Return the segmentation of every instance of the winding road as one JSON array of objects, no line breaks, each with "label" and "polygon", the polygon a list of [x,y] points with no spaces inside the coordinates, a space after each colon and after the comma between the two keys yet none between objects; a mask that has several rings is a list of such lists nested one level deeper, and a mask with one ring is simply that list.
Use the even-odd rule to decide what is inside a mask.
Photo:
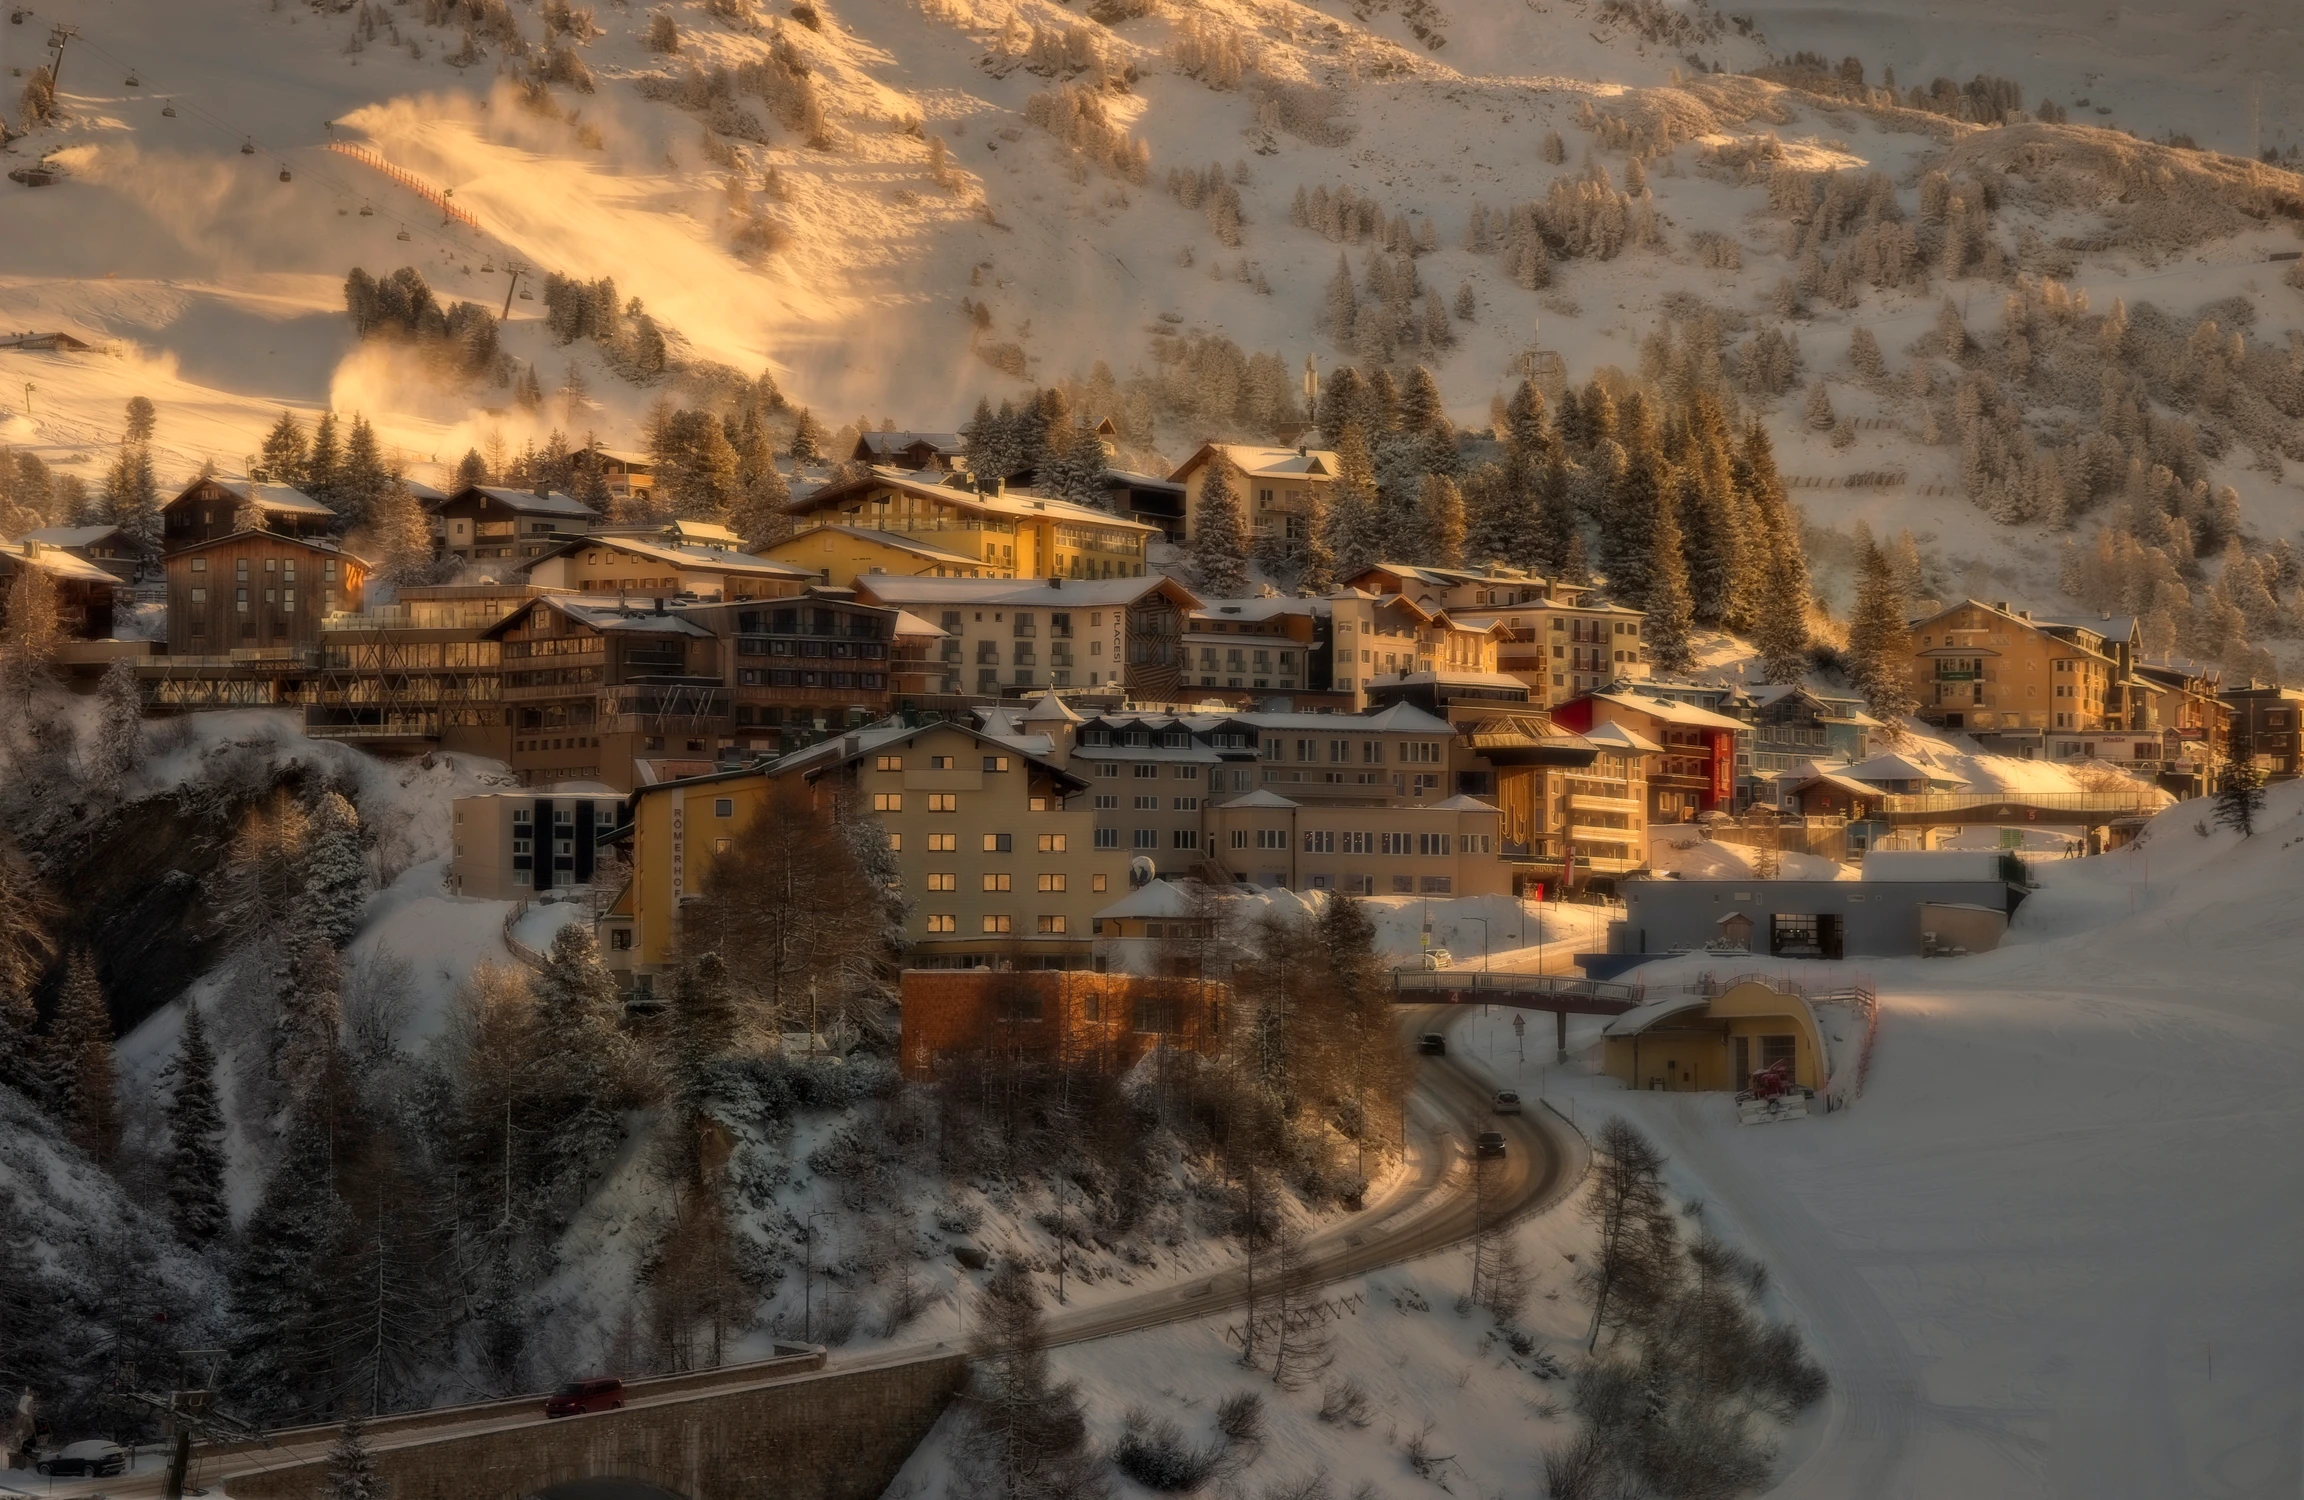
[{"label": "winding road", "polygon": [[[1490,1213],[1503,1221],[1554,1207],[1574,1190],[1588,1163],[1588,1146],[1572,1126],[1541,1103],[1516,1116],[1491,1113],[1492,1089],[1450,1057],[1421,1057],[1410,1110],[1411,1162],[1378,1201],[1311,1239],[1298,1285],[1324,1285],[1444,1249],[1471,1236],[1476,1226],[1469,1161],[1475,1134],[1492,1128],[1505,1134],[1507,1150]],[[1071,1344],[1203,1317],[1241,1307],[1249,1295],[1244,1268],[1235,1267],[1048,1318],[1051,1342]],[[857,1357],[827,1359],[818,1352],[629,1383],[627,1407],[670,1404],[813,1376],[951,1356],[949,1342],[877,1350]],[[524,1397],[382,1418],[365,1429],[370,1448],[382,1451],[542,1423],[541,1396]],[[195,1450],[195,1482],[211,1493],[234,1477],[320,1461],[338,1436],[335,1425],[275,1431],[266,1445],[212,1445]],[[157,1500],[163,1489],[162,1473],[144,1470],[108,1480],[32,1481],[38,1495],[63,1500]],[[1449,1030],[1468,1012],[1467,1006],[1403,1006],[1398,1013],[1408,1035]],[[12,1493],[7,1479],[0,1479],[0,1498]]]}]

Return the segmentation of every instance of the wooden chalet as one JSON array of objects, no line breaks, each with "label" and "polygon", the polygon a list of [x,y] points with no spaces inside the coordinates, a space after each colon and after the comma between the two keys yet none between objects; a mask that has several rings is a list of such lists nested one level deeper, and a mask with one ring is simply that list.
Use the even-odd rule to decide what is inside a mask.
[{"label": "wooden chalet", "polygon": [[106,523],[83,526],[49,527],[26,532],[19,542],[35,542],[94,563],[122,582],[133,581],[139,565],[138,551],[132,539],[118,527]]},{"label": "wooden chalet", "polygon": [[165,559],[169,653],[173,656],[218,656],[251,651],[313,652],[322,644],[323,621],[328,614],[360,610],[371,564],[326,542],[267,531],[243,531],[173,550]]},{"label": "wooden chalet", "polygon": [[950,474],[959,467],[965,444],[958,434],[945,432],[868,431],[861,433],[849,456],[854,461],[917,472],[931,469]]},{"label": "wooden chalet", "polygon": [[0,628],[8,624],[8,611],[20,577],[32,569],[46,576],[53,589],[59,626],[65,637],[76,640],[102,640],[113,633],[116,577],[93,561],[29,537],[14,545],[0,543]]},{"label": "wooden chalet", "polygon": [[250,529],[242,509],[249,509],[265,531],[289,537],[318,537],[332,534],[338,527],[338,515],[325,504],[289,486],[251,480],[237,480],[208,476],[197,479],[162,507],[162,544],[164,553],[172,553]]}]

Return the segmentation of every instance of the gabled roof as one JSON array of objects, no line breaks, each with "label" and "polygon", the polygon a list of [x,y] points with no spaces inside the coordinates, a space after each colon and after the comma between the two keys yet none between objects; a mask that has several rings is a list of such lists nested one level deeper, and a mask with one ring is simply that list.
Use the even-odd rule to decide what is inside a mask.
[{"label": "gabled roof", "polygon": [[1004,517],[1073,520],[1084,524],[1153,534],[1161,528],[1129,519],[1099,506],[1088,506],[1023,490],[979,491],[971,485],[949,483],[941,473],[908,474],[874,465],[867,473],[838,484],[826,484],[803,496],[797,494],[785,507],[789,514],[802,515],[884,488],[919,495],[939,503]]},{"label": "gabled roof", "polygon": [[1597,724],[1583,735],[1584,740],[1608,750],[1648,753],[1661,753],[1662,747],[1622,725],[1611,722]]},{"label": "gabled roof", "polygon": [[1829,785],[1855,796],[1873,798],[1887,795],[1880,787],[1854,779],[1839,771],[1814,771],[1798,781],[1790,790],[1793,796],[1812,787]]},{"label": "gabled roof", "polygon": [[1838,774],[1853,780],[1868,782],[1900,780],[1941,781],[1956,786],[1970,785],[1966,779],[1935,766],[1918,762],[1902,754],[1891,752],[1874,756],[1843,768]]},{"label": "gabled roof", "polygon": [[733,547],[675,543],[633,537],[592,535],[568,538],[539,555],[518,564],[520,571],[529,571],[550,560],[597,548],[619,550],[653,562],[680,568],[804,582],[818,578],[816,572],[755,555]]},{"label": "gabled roof", "polygon": [[1096,919],[1181,919],[1193,915],[1191,899],[1176,882],[1153,879],[1095,914]]},{"label": "gabled roof", "polygon": [[46,546],[70,549],[95,545],[114,536],[126,537],[119,526],[107,524],[94,525],[38,528],[25,533],[16,541],[36,541]]},{"label": "gabled roof", "polygon": [[925,444],[942,456],[958,456],[963,450],[964,444],[960,434],[948,432],[868,431],[859,434],[858,446],[876,454],[894,456],[915,445]]},{"label": "gabled roof", "polygon": [[[1298,712],[1248,712],[1227,716],[1262,729],[1321,729],[1333,731],[1350,730],[1452,735],[1455,729],[1448,721],[1407,703],[1397,703],[1373,713],[1353,715]],[[1523,685],[1514,679],[1514,686]]]},{"label": "gabled roof", "polygon": [[11,544],[0,542],[0,555],[39,570],[56,578],[116,586],[120,581],[117,576],[95,562],[57,547],[35,544],[29,553],[23,543]]},{"label": "gabled roof", "polygon": [[956,552],[936,546],[907,533],[841,525],[817,526],[784,539],[776,545],[786,545],[801,538],[813,538],[827,533],[872,543],[915,556],[934,564],[984,568],[990,565]]},{"label": "gabled roof", "polygon": [[592,601],[577,595],[545,594],[518,608],[483,633],[483,638],[495,638],[533,610],[545,607],[604,634],[663,634],[708,638],[714,633],[686,616],[684,610],[675,606],[659,613],[651,609]]},{"label": "gabled roof", "polygon": [[766,768],[773,777],[800,770],[810,781],[832,769],[933,731],[948,730],[965,734],[981,743],[1019,754],[1073,791],[1086,790],[1088,781],[1017,745],[1016,737],[999,735],[952,719],[909,725],[893,718],[796,750],[770,763]]},{"label": "gabled roof", "polygon": [[1169,476],[1172,481],[1183,483],[1194,470],[1205,465],[1219,449],[1237,467],[1251,477],[1333,477],[1339,470],[1339,461],[1335,452],[1327,450],[1250,445],[1206,443]]},{"label": "gabled roof", "polygon": [[373,566],[368,560],[346,551],[330,539],[298,536],[263,530],[238,530],[223,536],[184,545],[167,554],[169,561],[247,538],[259,538],[280,544],[347,560],[367,569]]},{"label": "gabled roof", "polygon": [[1463,812],[1501,812],[1496,805],[1467,794],[1459,794],[1436,803],[1428,804],[1428,810]]},{"label": "gabled roof", "polygon": [[1082,722],[1082,716],[1066,705],[1051,686],[1042,696],[1027,707],[1020,717],[1020,722],[1027,725],[1036,723],[1052,721],[1076,724]]},{"label": "gabled roof", "polygon": [[1125,487],[1135,489],[1143,489],[1182,495],[1187,487],[1179,482],[1154,476],[1116,469],[1106,469],[1102,476],[1102,483],[1105,488]]},{"label": "gabled roof", "polygon": [[1676,700],[1632,692],[1603,692],[1590,695],[1595,699],[1649,714],[1654,717],[1680,726],[1745,731],[1751,727],[1742,721]]},{"label": "gabled roof", "polygon": [[403,477],[403,482],[412,496],[418,500],[419,504],[428,509],[436,506],[451,497],[451,493],[414,479]]},{"label": "gabled roof", "polygon": [[1240,797],[1217,805],[1223,809],[1296,809],[1300,804],[1268,790],[1259,789]]},{"label": "gabled roof", "polygon": [[[290,486],[245,479],[233,479],[210,475],[205,480],[267,513],[299,515],[318,518],[333,517],[336,513],[331,507]],[[183,502],[203,480],[195,480],[168,502],[164,509]]]},{"label": "gabled roof", "polygon": [[1176,580],[1150,573],[1139,577],[1090,580],[1053,579],[951,578],[870,574],[857,578],[857,590],[882,602],[912,606],[972,605],[1037,608],[1106,608],[1130,605],[1154,592],[1167,592],[1186,608],[1198,607],[1198,597]]},{"label": "gabled roof", "polygon": [[547,515],[592,522],[600,518],[590,507],[566,494],[555,492],[539,495],[531,491],[505,487],[472,485],[464,487],[449,497],[451,502],[477,494],[522,514]]}]

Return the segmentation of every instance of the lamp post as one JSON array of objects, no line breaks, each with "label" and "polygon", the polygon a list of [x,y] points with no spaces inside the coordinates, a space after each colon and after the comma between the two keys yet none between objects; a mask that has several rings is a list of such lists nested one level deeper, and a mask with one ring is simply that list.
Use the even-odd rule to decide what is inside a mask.
[{"label": "lamp post", "polygon": [[804,1341],[812,1343],[812,1283],[814,1228],[815,1220],[833,1216],[830,1210],[817,1210],[807,1214],[803,1235],[804,1254]]}]

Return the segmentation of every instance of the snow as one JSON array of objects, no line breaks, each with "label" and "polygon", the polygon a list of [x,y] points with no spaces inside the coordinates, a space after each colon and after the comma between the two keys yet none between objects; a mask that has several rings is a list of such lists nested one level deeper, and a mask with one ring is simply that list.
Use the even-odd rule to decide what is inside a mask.
[{"label": "snow", "polygon": [[[1883,1015],[1867,1091],[1845,1113],[1740,1129],[1726,1095],[1630,1094],[1596,1075],[1598,1019],[1571,1022],[1571,1066],[1513,1062],[1504,1019],[1475,1019],[1458,1053],[1590,1120],[1614,1111],[1635,1120],[1672,1156],[1676,1191],[1706,1201],[1708,1222],[1761,1257],[1836,1385],[1817,1430],[1788,1445],[1775,1495],[2157,1496],[2291,1493],[2297,1485],[2299,1373],[2286,1332],[2304,1310],[2284,1250],[2304,1229],[2304,1169],[2283,1145],[2304,1128],[2294,895],[2304,868],[2304,783],[2273,787],[2261,831],[2244,844],[2194,802],[2161,813],[2132,851],[2035,865],[2040,883],[1997,952],[1963,958],[1785,966],[1794,979],[1825,987],[1859,976],[1878,986]],[[1649,990],[1691,980],[1707,963],[1698,956],[1643,967]]]}]

